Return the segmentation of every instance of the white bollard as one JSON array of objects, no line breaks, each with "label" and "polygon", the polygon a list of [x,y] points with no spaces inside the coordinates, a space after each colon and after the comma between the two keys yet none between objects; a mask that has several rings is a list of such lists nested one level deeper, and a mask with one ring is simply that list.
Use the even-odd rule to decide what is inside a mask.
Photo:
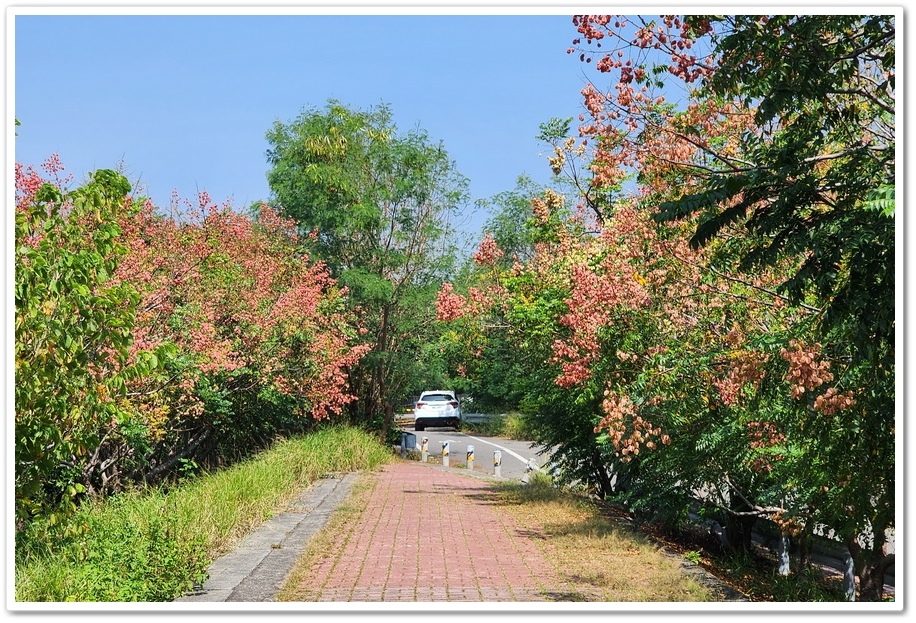
[{"label": "white bollard", "polygon": [[442,441],[442,465],[445,467],[449,467],[449,451],[450,441]]},{"label": "white bollard", "polygon": [[428,437],[423,437],[421,441],[421,461],[425,463],[428,462]]},{"label": "white bollard", "polygon": [[494,450],[494,476],[501,477],[501,450]]},{"label": "white bollard", "polygon": [[469,470],[473,470],[474,456],[474,445],[467,445],[467,467]]},{"label": "white bollard", "polygon": [[536,470],[537,468],[533,458],[528,460],[523,476],[522,475],[521,482],[524,484],[528,484],[530,481],[530,474]]}]

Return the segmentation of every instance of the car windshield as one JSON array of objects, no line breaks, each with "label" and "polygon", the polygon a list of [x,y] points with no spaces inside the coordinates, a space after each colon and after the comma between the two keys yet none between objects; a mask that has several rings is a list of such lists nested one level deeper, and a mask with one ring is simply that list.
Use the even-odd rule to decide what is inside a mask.
[{"label": "car windshield", "polygon": [[425,402],[442,402],[446,401],[453,400],[452,396],[445,394],[428,394],[430,395],[425,395],[420,399]]}]

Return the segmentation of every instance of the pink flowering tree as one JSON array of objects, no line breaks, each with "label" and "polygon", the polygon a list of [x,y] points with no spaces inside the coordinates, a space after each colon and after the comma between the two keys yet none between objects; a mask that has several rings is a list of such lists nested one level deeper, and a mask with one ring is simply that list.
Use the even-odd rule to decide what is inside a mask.
[{"label": "pink flowering tree", "polygon": [[[592,83],[582,91],[585,105],[578,136],[563,154],[585,145],[589,190],[605,189],[635,173],[655,219],[673,222],[691,220],[690,244],[712,250],[706,273],[749,287],[743,296],[786,302],[799,317],[779,327],[758,316],[740,327],[745,340],[758,351],[742,355],[715,382],[724,405],[741,404],[737,384],[746,379],[768,403],[768,419],[751,420],[744,428],[770,432],[771,445],[755,438],[753,450],[771,447],[771,460],[754,460],[796,485],[779,503],[760,504],[761,516],[774,517],[804,533],[819,522],[830,526],[853,554],[863,599],[878,598],[884,570],[894,561],[881,550],[894,513],[894,251],[894,16],[795,16],[790,15],[658,16],[580,15],[572,20],[579,35],[569,50],[594,67],[611,88]],[[754,368],[772,368],[765,377]]]},{"label": "pink flowering tree", "polygon": [[345,292],[334,283],[323,266],[302,253],[294,225],[264,206],[257,220],[216,204],[203,192],[195,204],[174,199],[171,218],[156,213],[149,203],[122,225],[130,251],[114,278],[131,284],[141,293],[134,350],[168,347],[170,353],[158,376],[143,377],[132,390],[140,418],[135,422],[150,442],[140,464],[146,479],[192,461],[209,462],[266,444],[278,432],[339,415],[352,398],[347,389],[347,373],[366,350],[353,345],[359,326],[344,310]]},{"label": "pink flowering tree", "polygon": [[[614,496],[645,517],[678,524],[696,512],[724,523],[732,546],[748,550],[752,528],[762,520],[801,543],[803,556],[816,524],[828,525],[851,550],[866,597],[880,591],[880,574],[894,560],[881,552],[886,530],[893,525],[893,431],[885,363],[869,359],[881,348],[857,349],[855,333],[828,317],[845,293],[795,289],[801,276],[820,280],[805,253],[760,256],[760,233],[737,215],[751,205],[741,193],[721,193],[713,211],[674,210],[675,202],[691,194],[709,200],[711,171],[750,156],[744,137],[760,128],[756,111],[741,103],[693,97],[692,86],[712,78],[715,71],[704,21],[666,18],[653,25],[642,19],[633,40],[618,32],[628,20],[582,15],[574,21],[584,36],[575,46],[616,40],[610,51],[582,51],[582,59],[600,58],[598,70],[620,78],[607,93],[590,84],[583,92],[585,108],[576,137],[563,136],[561,122],[547,126],[544,136],[555,148],[548,161],[556,174],[565,174],[575,190],[575,206],[567,209],[556,193],[546,193],[531,202],[530,224],[536,231],[534,253],[523,262],[486,267],[480,262],[495,257],[494,241],[486,235],[475,258],[481,266],[468,284],[444,284],[439,297],[439,319],[454,326],[465,356],[454,365],[473,374],[487,366],[476,359],[494,344],[512,345],[514,386],[519,402],[535,415],[541,442],[559,449],[553,458],[569,480],[591,483],[600,494]],[[663,51],[671,56],[670,74],[685,83],[686,105],[679,110],[658,94],[660,71],[650,72],[651,55]],[[471,287],[484,292],[490,306],[472,304]],[[859,463],[873,465],[877,470],[856,471]],[[867,439],[853,437],[860,430],[870,430]]]},{"label": "pink flowering tree", "polygon": [[97,171],[86,184],[69,191],[61,163],[53,157],[44,164],[44,175],[26,166],[16,166],[16,375],[16,490],[18,526],[25,527],[36,517],[52,518],[73,508],[80,495],[116,492],[132,479],[152,482],[199,464],[213,465],[231,461],[269,443],[277,435],[305,429],[311,421],[335,418],[353,398],[348,390],[348,374],[367,349],[354,344],[360,327],[345,305],[346,292],[331,279],[326,268],[303,253],[293,224],[264,207],[256,220],[214,203],[203,193],[195,204],[174,202],[172,216],[160,214],[150,202],[132,198],[127,180],[113,171]]},{"label": "pink flowering tree", "polygon": [[636,198],[611,205],[614,217],[597,226],[564,208],[562,196],[549,192],[531,201],[534,252],[527,262],[500,263],[500,249],[487,234],[474,256],[476,270],[463,285],[444,283],[437,298],[438,319],[455,330],[450,334],[454,373],[476,380],[499,377],[505,384],[489,383],[533,415],[540,442],[558,450],[551,459],[570,481],[587,482],[602,496],[612,496],[646,517],[678,523],[697,510],[722,522],[733,545],[747,550],[755,521],[761,517],[800,537],[813,522],[790,497],[786,484],[810,467],[812,437],[803,432],[812,412],[844,417],[856,405],[851,393],[830,374],[832,356],[805,346],[791,336],[807,333],[816,308],[792,305],[776,291],[781,273],[765,270],[750,278],[720,272],[709,263],[722,244],[697,250],[689,244],[691,222],[660,226]]}]

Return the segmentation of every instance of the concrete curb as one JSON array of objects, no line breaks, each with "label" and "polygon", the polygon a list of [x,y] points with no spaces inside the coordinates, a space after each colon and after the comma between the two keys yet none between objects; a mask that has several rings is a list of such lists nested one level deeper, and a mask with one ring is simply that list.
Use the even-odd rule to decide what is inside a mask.
[{"label": "concrete curb", "polygon": [[274,516],[240,542],[233,551],[213,562],[209,569],[209,578],[204,585],[191,593],[175,600],[175,602],[256,602],[275,601],[277,595],[311,538],[321,530],[341,502],[345,500],[358,475],[353,472],[322,479],[309,486],[287,512]]}]

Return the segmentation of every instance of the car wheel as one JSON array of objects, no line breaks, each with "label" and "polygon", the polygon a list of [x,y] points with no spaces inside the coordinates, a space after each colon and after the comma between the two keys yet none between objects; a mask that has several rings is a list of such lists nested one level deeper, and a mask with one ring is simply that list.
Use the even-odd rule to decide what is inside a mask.
[{"label": "car wheel", "polygon": [[420,432],[424,431],[424,424],[420,423],[415,423],[415,430],[416,432]]}]

